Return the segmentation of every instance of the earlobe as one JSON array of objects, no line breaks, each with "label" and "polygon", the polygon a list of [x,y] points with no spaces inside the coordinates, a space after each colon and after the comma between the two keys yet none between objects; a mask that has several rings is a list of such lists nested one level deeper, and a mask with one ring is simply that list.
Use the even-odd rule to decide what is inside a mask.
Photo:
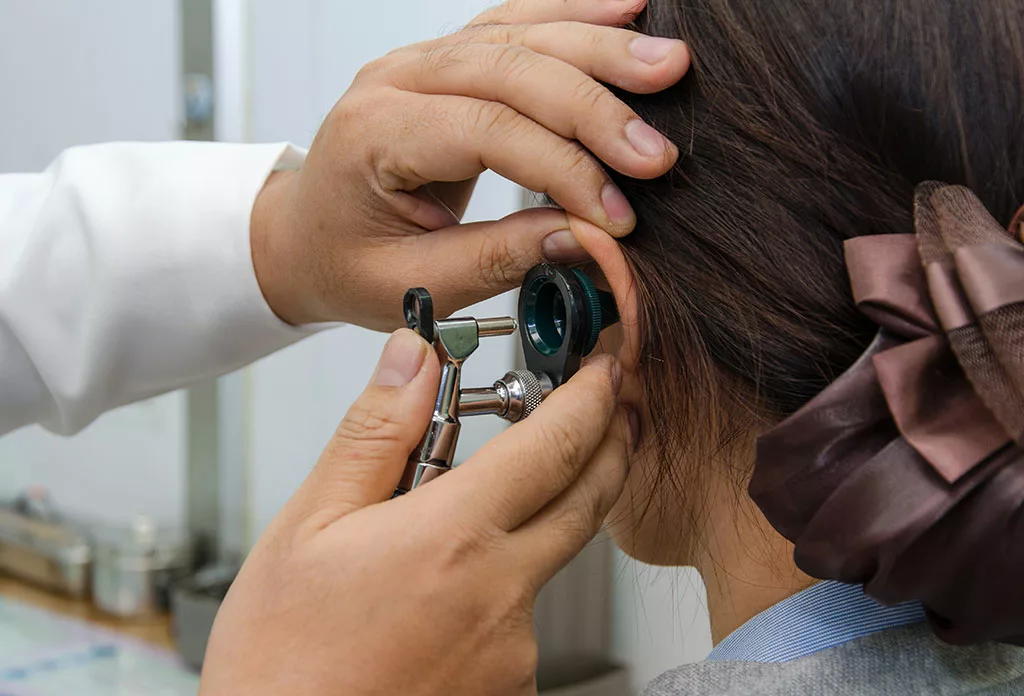
[{"label": "earlobe", "polygon": [[[624,369],[631,373],[635,370],[639,357],[639,304],[638,291],[632,269],[618,241],[600,228],[570,214],[569,218],[570,228],[577,240],[589,254],[600,269],[615,298],[621,321],[618,326],[608,329],[606,333],[618,330],[621,335],[621,340],[607,343],[616,343],[617,355]],[[602,344],[607,344],[602,335]]]}]

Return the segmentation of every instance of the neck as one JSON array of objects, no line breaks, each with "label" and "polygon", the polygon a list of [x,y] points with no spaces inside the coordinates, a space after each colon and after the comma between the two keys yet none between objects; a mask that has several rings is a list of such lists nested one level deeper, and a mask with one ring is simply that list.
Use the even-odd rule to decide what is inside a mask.
[{"label": "neck", "polygon": [[793,560],[793,546],[770,526],[754,503],[745,495],[736,495],[735,484],[722,481],[713,492],[714,502],[699,538],[705,540],[694,561],[706,584],[713,641],[717,644],[730,633],[757,614],[788,597],[814,584],[815,580],[798,569]]}]

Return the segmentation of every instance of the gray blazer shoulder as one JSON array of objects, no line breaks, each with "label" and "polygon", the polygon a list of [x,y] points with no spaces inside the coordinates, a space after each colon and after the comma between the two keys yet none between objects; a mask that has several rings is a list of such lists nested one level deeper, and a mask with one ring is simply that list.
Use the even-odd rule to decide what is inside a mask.
[{"label": "gray blazer shoulder", "polygon": [[998,644],[967,647],[950,646],[936,639],[925,623],[881,632],[789,662],[775,664],[717,661],[682,666],[658,677],[643,691],[643,696],[709,696],[713,695],[776,696],[839,694],[866,696],[898,694],[902,696],[1024,696],[1024,648]]}]

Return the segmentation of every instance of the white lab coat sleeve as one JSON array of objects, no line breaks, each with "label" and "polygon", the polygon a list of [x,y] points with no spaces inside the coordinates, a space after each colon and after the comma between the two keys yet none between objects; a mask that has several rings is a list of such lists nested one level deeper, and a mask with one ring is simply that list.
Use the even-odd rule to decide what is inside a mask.
[{"label": "white lab coat sleeve", "polygon": [[254,199],[272,170],[299,167],[304,153],[288,145],[242,145],[203,143],[116,143],[68,149],[42,174],[0,176],[0,434],[35,422],[61,435],[79,431],[106,410],[175,389],[201,379],[226,373],[311,334],[312,329],[290,327],[275,316],[260,291],[252,263],[249,230]]}]

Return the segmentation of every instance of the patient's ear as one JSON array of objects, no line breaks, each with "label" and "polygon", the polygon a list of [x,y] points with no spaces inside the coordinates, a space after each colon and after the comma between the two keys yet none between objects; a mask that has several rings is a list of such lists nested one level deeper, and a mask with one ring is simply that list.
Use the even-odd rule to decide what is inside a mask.
[{"label": "patient's ear", "polygon": [[602,335],[597,349],[603,352],[616,354],[625,370],[629,372],[635,371],[639,357],[639,349],[638,294],[633,272],[618,241],[603,230],[579,218],[569,215],[570,227],[576,239],[590,255],[594,262],[586,268],[599,288],[613,292],[621,319],[620,323],[605,330]]}]

